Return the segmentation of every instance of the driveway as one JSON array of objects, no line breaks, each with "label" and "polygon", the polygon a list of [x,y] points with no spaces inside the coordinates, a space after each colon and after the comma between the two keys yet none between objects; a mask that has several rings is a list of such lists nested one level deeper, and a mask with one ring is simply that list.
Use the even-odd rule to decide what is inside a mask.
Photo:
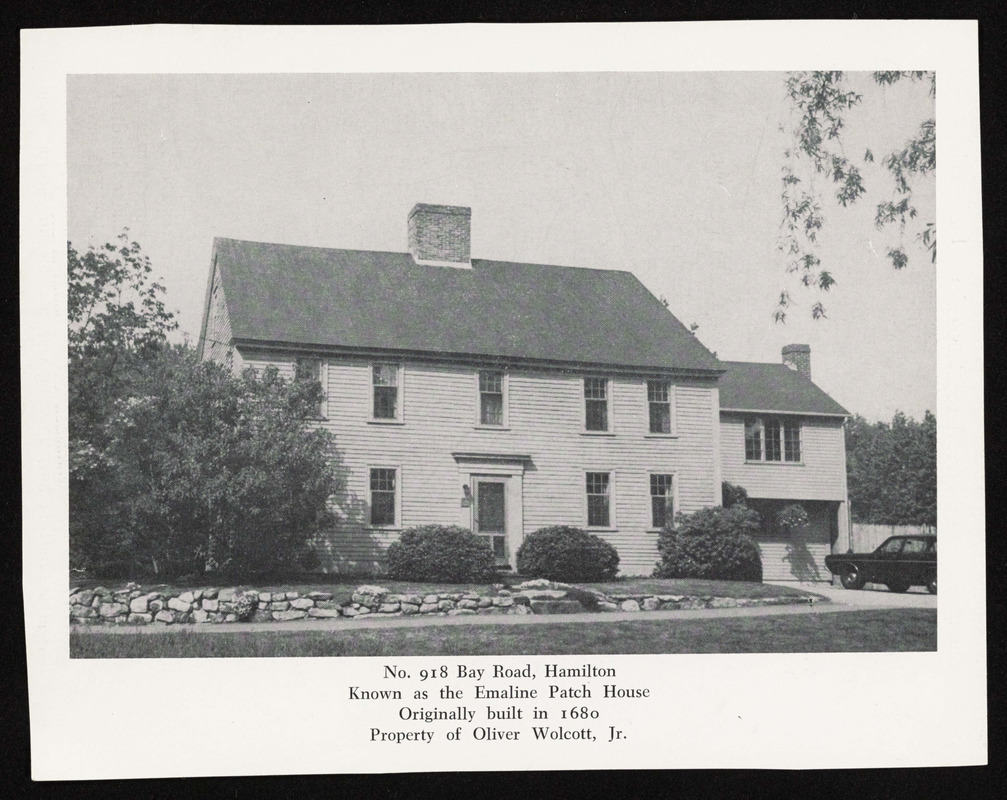
[{"label": "driveway", "polygon": [[862,608],[937,608],[937,596],[929,594],[924,587],[912,587],[908,592],[900,594],[889,591],[885,586],[877,584],[868,584],[861,590],[849,590],[823,582],[809,582],[803,583],[766,581],[774,585],[793,587],[825,596],[834,604]]}]

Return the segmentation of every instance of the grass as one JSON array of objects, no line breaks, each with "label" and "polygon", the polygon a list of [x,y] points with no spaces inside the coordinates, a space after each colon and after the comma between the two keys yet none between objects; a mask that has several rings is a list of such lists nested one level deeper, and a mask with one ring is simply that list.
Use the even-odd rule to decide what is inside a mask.
[{"label": "grass", "polygon": [[674,620],[518,625],[456,625],[327,631],[228,632],[214,633],[177,632],[130,634],[70,632],[70,655],[74,658],[300,657],[361,656],[493,655],[864,652],[936,651],[936,609],[888,609],[882,610]]},{"label": "grass", "polygon": [[[320,576],[316,579],[299,582],[272,582],[266,581],[238,584],[223,582],[212,583],[207,581],[185,585],[173,584],[140,584],[145,591],[154,590],[179,593],[188,588],[213,585],[218,587],[241,586],[272,592],[296,590],[303,595],[313,591],[331,591],[335,598],[348,598],[358,586],[365,584],[380,585],[393,593],[410,594],[476,592],[489,593],[490,584],[457,584],[390,581],[372,577],[350,579]],[[624,578],[609,582],[576,584],[580,586],[595,588],[608,594],[644,595],[651,594],[714,596],[737,598],[761,598],[795,596],[807,596],[811,593],[794,588],[759,583],[686,579]],[[125,580],[71,580],[71,587],[92,588],[100,585],[114,589],[124,587]],[[500,582],[511,586],[522,582],[525,578],[511,574],[500,577]]]}]

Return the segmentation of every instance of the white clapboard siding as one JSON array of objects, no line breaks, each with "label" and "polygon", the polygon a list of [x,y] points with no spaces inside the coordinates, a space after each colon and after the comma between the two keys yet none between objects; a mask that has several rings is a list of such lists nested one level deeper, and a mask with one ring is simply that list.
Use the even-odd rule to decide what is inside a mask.
[{"label": "white clapboard siding", "polygon": [[809,523],[804,532],[777,536],[762,535],[758,537],[763,569],[763,581],[828,581],[832,577],[823,559],[831,552],[830,539],[830,515],[835,513],[833,509],[826,506],[808,508]]},{"label": "white clapboard siding", "polygon": [[210,292],[209,311],[207,316],[204,349],[204,358],[222,364],[231,363],[237,370],[242,367],[241,355],[233,350],[230,344],[232,331],[223,287],[218,270],[214,268]]},{"label": "white clapboard siding", "polygon": [[744,487],[750,497],[804,500],[829,500],[846,501],[846,467],[844,456],[842,423],[839,418],[809,417],[802,418],[801,439],[801,463],[774,462],[770,463],[745,463],[744,416],[721,413],[721,471],[723,481]]},{"label": "white clapboard siding", "polygon": [[[657,559],[656,531],[651,530],[649,482],[650,473],[673,473],[676,477],[677,510],[689,512],[720,502],[715,486],[715,449],[711,422],[714,412],[713,388],[698,381],[676,385],[676,438],[647,437],[646,378],[612,378],[609,410],[614,436],[584,435],[582,376],[555,372],[513,371],[508,375],[508,431],[476,428],[476,372],[474,368],[406,362],[403,366],[403,425],[370,423],[370,361],[327,358],[327,427],[336,436],[337,471],[344,484],[336,500],[341,521],[321,550],[326,568],[345,572],[370,567],[395,537],[395,532],[367,530],[368,468],[374,466],[399,467],[402,528],[431,523],[458,524],[460,511],[459,468],[452,452],[530,456],[523,477],[523,535],[548,525],[570,524],[583,527],[586,522],[585,471],[609,471],[613,474],[614,528],[598,533],[618,547],[624,574],[650,574]],[[249,363],[260,368],[272,362],[290,375],[293,358],[246,354]]]}]

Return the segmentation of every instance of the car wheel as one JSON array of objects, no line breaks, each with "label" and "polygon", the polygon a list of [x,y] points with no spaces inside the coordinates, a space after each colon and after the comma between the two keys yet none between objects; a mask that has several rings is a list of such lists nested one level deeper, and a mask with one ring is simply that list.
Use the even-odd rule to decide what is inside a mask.
[{"label": "car wheel", "polygon": [[910,583],[903,581],[894,581],[887,583],[889,590],[896,593],[904,593],[910,588]]},{"label": "car wheel", "polygon": [[866,581],[864,576],[858,568],[854,565],[848,565],[841,574],[840,579],[844,588],[849,589],[860,589],[865,585]]},{"label": "car wheel", "polygon": [[937,591],[937,577],[935,573],[928,578],[927,582],[926,587],[929,593],[936,595]]}]

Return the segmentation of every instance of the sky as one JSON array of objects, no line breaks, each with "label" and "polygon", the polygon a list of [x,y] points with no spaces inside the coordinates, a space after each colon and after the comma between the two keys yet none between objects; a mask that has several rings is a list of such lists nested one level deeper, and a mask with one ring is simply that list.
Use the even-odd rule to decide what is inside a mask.
[{"label": "sky", "polygon": [[[198,339],[213,237],[365,250],[406,251],[406,215],[416,202],[472,207],[472,257],[631,271],[656,295],[667,297],[670,310],[722,359],[778,362],[785,343],[809,343],[814,381],[850,411],[874,420],[890,420],[897,408],[916,418],[936,409],[936,273],[915,239],[916,229],[877,231],[873,206],[891,195],[879,156],[901,146],[935,110],[926,85],[906,82],[881,90],[864,73],[849,76],[865,100],[850,115],[843,141],[846,154],[858,161],[869,146],[877,162],[862,165],[868,194],[848,209],[837,206],[824,183],[826,223],[820,256],[838,282],[824,297],[797,285],[776,248],[780,230],[780,181],[789,115],[782,72],[613,72],[609,73],[424,73],[273,75],[77,75],[67,77],[68,238],[78,250],[112,240],[126,227],[152,261],[183,334]],[[930,176],[914,192],[921,220],[935,220],[935,181]],[[797,302],[783,325],[773,321],[776,299],[786,287]],[[884,256],[888,245],[905,245],[910,265],[897,273]],[[809,308],[821,298],[828,317],[813,321]]]}]

